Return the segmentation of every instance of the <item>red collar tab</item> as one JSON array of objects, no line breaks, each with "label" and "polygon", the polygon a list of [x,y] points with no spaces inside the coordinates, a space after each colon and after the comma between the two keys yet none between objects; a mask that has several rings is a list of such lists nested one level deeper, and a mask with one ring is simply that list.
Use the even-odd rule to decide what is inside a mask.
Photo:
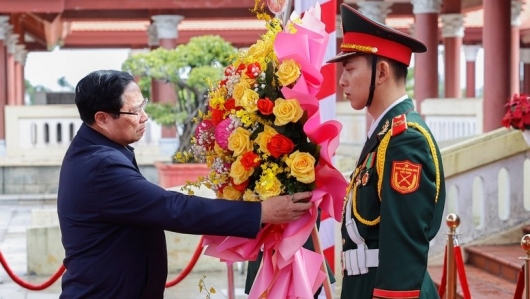
[{"label": "red collar tab", "polygon": [[398,135],[407,130],[408,126],[407,125],[406,114],[402,114],[397,116],[392,119],[392,131],[391,135],[394,136]]}]

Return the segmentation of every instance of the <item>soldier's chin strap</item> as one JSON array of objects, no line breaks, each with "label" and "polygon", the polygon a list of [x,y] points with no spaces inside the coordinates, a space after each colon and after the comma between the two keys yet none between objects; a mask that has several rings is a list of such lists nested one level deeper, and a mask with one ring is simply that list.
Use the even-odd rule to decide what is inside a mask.
[{"label": "soldier's chin strap", "polygon": [[369,107],[371,104],[373,100],[373,98],[375,87],[376,70],[377,60],[377,55],[372,55],[372,70],[370,87],[370,91],[367,103],[366,102],[366,107]]}]

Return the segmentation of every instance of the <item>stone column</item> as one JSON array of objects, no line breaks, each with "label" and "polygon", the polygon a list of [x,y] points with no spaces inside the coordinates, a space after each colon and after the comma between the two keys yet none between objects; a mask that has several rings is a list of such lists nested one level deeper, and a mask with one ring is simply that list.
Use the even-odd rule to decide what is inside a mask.
[{"label": "stone column", "polygon": [[[386,24],[386,17],[391,11],[390,6],[391,8],[392,3],[380,1],[363,1],[356,3],[359,7],[359,11],[364,15],[372,20],[373,20],[382,24]],[[368,132],[373,121],[372,116],[366,111],[365,115],[366,117],[366,131]]]},{"label": "stone column", "polygon": [[7,75],[7,70],[6,59],[7,59],[5,42],[9,31],[9,16],[0,15],[0,20],[0,156],[5,156],[5,107],[7,103],[7,83],[6,79]]},{"label": "stone column", "polygon": [[519,0],[512,0],[511,3],[511,52],[510,59],[511,57],[510,70],[510,94],[520,94],[520,60],[519,56],[520,40],[521,12],[523,3]]},{"label": "stone column", "polygon": [[16,45],[18,41],[18,34],[11,33],[7,36],[6,43],[7,56],[6,61],[6,81],[7,89],[6,87],[7,95],[7,105],[16,105],[16,83],[15,64],[14,55],[16,51]]},{"label": "stone column", "polygon": [[16,105],[24,105],[25,90],[24,69],[25,64],[27,55],[27,50],[25,50],[25,45],[16,45],[14,57],[15,63],[15,83],[16,87],[15,92],[15,101]]},{"label": "stone column", "polygon": [[442,26],[442,36],[444,44],[444,62],[445,68],[444,77],[444,92],[446,98],[461,98],[460,73],[460,55],[462,44],[462,40],[464,35],[463,16],[462,14],[441,14]]},{"label": "stone column", "polygon": [[411,0],[413,7],[413,12],[415,16],[415,27],[414,29],[416,38],[424,42],[428,49],[426,53],[415,53],[415,72],[414,77],[415,79],[414,94],[416,102],[416,110],[421,114],[421,104],[426,98],[438,98],[438,15],[440,11],[441,0]]},{"label": "stone column", "polygon": [[476,60],[477,56],[480,46],[476,45],[467,45],[463,47],[465,56],[466,64],[466,98],[474,98],[476,95],[476,87],[475,83],[476,79]]},{"label": "stone column", "polygon": [[520,59],[523,64],[523,70],[522,91],[520,92],[530,95],[530,48],[521,48],[520,51]]},{"label": "stone column", "polygon": [[506,110],[505,105],[507,100],[510,96],[510,71],[511,37],[510,12],[511,5],[510,1],[487,0],[483,0],[484,16],[484,20],[489,20],[483,24],[482,36],[484,51],[484,85],[483,108],[483,131],[488,132],[501,127],[501,121]]},{"label": "stone column", "polygon": [[[153,50],[159,47],[160,43],[159,42],[156,25],[154,24],[150,24],[147,29],[148,39],[148,45],[150,50]],[[158,89],[159,87],[157,85],[158,81],[152,78],[151,83],[151,97],[150,101],[155,102],[157,102],[159,98],[158,93]]]},{"label": "stone column", "polygon": [[[174,49],[176,46],[176,41],[178,37],[178,31],[177,27],[179,22],[183,19],[183,16],[177,15],[155,15],[151,17],[154,22],[159,45],[166,49]],[[168,103],[175,104],[177,100],[177,96],[175,86],[171,83],[159,81],[153,86],[153,91],[156,87],[154,94],[158,97],[153,99],[154,102]],[[160,149],[162,154],[173,154],[177,147],[177,134],[176,126],[162,126],[162,137]]]},{"label": "stone column", "polygon": [[391,11],[390,7],[392,6],[392,2],[384,2],[380,0],[378,1],[363,1],[357,2],[358,7],[359,5],[359,10],[362,14],[370,19],[378,22],[382,24],[386,24],[386,17]]}]

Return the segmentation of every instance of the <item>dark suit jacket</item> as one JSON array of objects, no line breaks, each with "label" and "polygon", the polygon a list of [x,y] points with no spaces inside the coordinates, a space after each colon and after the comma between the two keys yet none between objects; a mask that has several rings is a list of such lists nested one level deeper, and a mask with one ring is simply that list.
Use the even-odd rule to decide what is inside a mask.
[{"label": "dark suit jacket", "polygon": [[111,141],[88,126],[83,124],[68,149],[61,168],[58,195],[58,211],[63,243],[66,255],[64,263],[67,270],[63,276],[61,298],[105,298],[120,299],[147,298],[152,299],[163,298],[165,283],[167,276],[167,257],[164,230],[192,234],[229,235],[253,238],[260,229],[261,207],[260,203],[214,200],[168,191],[146,180],[138,170],[131,147],[123,147]]}]

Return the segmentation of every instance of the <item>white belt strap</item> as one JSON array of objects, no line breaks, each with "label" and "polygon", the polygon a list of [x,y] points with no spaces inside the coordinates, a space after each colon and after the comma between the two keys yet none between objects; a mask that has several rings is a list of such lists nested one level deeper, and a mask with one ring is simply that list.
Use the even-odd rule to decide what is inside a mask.
[{"label": "white belt strap", "polygon": [[359,234],[355,221],[353,221],[351,213],[352,209],[352,203],[351,192],[346,207],[345,224],[347,232],[352,241],[357,245],[357,249],[352,250],[348,250],[342,253],[343,266],[347,271],[348,276],[368,273],[368,267],[378,267],[378,257],[379,249],[368,249],[363,238]]},{"label": "white belt strap", "polygon": [[355,275],[366,274],[368,271],[368,267],[378,267],[378,259],[379,249],[367,249],[365,244],[364,247],[356,249],[350,250],[343,252],[343,261],[345,270],[347,270],[346,274],[349,276]]}]

